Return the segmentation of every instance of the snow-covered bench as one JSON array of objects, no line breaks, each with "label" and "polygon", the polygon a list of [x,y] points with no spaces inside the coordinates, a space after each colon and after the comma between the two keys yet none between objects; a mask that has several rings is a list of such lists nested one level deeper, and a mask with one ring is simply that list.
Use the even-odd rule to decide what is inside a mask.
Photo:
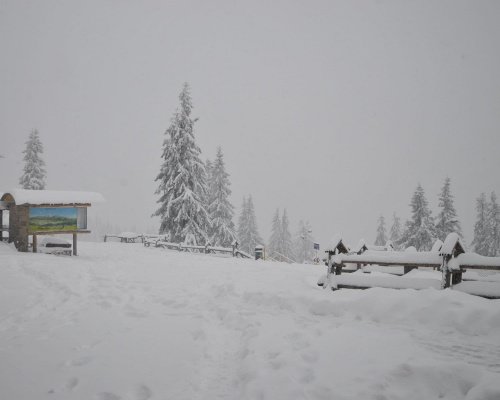
[{"label": "snow-covered bench", "polygon": [[64,239],[53,236],[44,235],[40,241],[39,246],[39,251],[43,253],[49,254],[62,255],[67,255],[72,256],[72,247],[71,243]]}]

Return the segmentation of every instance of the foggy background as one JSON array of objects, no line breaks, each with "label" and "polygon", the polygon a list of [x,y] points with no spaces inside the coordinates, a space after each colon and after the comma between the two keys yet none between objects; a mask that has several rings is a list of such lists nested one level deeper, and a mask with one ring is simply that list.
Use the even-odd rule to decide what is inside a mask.
[{"label": "foggy background", "polygon": [[155,233],[160,222],[150,217],[157,208],[155,193],[165,131],[176,108],[183,83],[189,81],[196,118],[195,133],[204,160],[214,158],[217,146],[222,146],[236,211],[236,224],[243,197],[252,194],[261,235],[267,242],[275,209],[287,207],[293,234],[300,219],[310,220],[315,240],[323,246],[338,231],[354,246],[361,237],[373,244],[379,215],[383,212],[389,232],[394,211],[404,220],[410,217],[410,198],[420,181],[435,217],[438,211],[438,195],[446,177],[450,176],[455,205],[468,245],[472,241],[476,199],[482,191],[500,193],[500,51],[500,1],[255,1],[249,2],[189,1],[0,1],[0,155],[0,192],[16,188],[24,165],[22,152],[31,130],[37,128],[44,147],[48,189],[98,191],[108,203],[90,208],[90,214],[124,228]]}]

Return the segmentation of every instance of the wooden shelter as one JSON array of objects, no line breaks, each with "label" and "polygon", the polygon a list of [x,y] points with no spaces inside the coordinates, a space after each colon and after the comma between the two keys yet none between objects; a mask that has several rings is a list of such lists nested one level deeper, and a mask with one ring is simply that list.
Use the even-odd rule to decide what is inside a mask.
[{"label": "wooden shelter", "polygon": [[[14,189],[9,192],[3,194],[0,199],[0,229],[9,231],[9,241],[14,243],[19,252],[27,252],[29,245],[29,236],[33,236],[33,252],[37,252],[37,235],[73,234],[73,254],[77,256],[77,234],[90,233],[87,226],[87,208],[93,204],[104,203],[104,198],[99,193],[91,192],[82,192],[35,190]],[[9,223],[8,228],[3,228],[3,215],[4,211],[9,211]]]}]

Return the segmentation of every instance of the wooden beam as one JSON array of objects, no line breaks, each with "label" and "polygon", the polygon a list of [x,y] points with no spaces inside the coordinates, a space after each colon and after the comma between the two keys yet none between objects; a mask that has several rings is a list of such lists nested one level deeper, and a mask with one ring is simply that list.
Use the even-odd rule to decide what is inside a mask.
[{"label": "wooden beam", "polygon": [[460,265],[461,269],[466,269],[466,270],[470,269],[487,270],[493,270],[500,271],[500,265],[496,266],[480,265]]},{"label": "wooden beam", "polygon": [[351,263],[371,265],[386,266],[391,266],[424,267],[431,267],[440,266],[442,263],[415,263],[396,261],[394,263],[382,262],[375,262],[369,258],[365,259],[356,259],[355,261],[351,261],[347,258],[342,258],[342,263]]},{"label": "wooden beam", "polygon": [[33,235],[33,253],[37,253],[37,235]]},{"label": "wooden beam", "polygon": [[76,230],[72,231],[38,231],[28,232],[28,235],[44,235],[63,234],[74,234],[91,233],[91,231],[89,230]]},{"label": "wooden beam", "polygon": [[89,203],[77,203],[73,204],[24,204],[34,208],[37,207],[52,207],[56,208],[61,207],[91,207],[91,204]]},{"label": "wooden beam", "polygon": [[77,234],[75,233],[73,233],[73,255],[76,256],[77,256]]}]

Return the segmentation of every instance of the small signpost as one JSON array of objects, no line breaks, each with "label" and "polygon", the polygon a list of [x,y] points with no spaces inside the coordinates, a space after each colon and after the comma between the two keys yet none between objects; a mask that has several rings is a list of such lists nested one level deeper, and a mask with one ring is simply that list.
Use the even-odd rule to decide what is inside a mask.
[{"label": "small signpost", "polygon": [[316,251],[316,255],[314,261],[315,265],[319,264],[318,252],[320,249],[320,247],[318,243],[314,243],[314,248]]}]

